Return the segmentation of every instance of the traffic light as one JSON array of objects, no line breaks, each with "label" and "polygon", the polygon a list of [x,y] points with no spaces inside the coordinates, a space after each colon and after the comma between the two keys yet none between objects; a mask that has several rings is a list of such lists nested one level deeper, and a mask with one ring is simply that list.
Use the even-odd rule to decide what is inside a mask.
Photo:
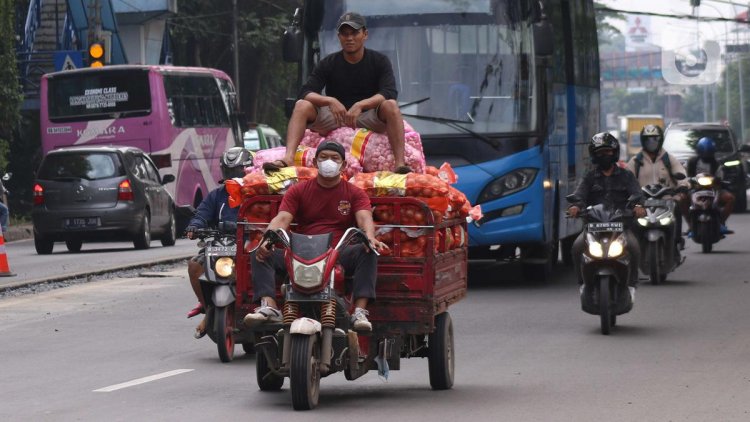
[{"label": "traffic light", "polygon": [[89,45],[88,51],[89,67],[100,67],[104,66],[105,62],[105,48],[103,42],[95,42]]}]

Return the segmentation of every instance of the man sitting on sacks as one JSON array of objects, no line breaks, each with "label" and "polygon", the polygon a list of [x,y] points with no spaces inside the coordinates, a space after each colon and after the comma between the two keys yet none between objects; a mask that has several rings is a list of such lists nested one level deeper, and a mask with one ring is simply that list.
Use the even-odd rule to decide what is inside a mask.
[{"label": "man sitting on sacks", "polygon": [[[386,133],[395,159],[395,172],[405,174],[413,170],[405,164],[405,144],[403,119],[396,100],[397,96],[394,73],[389,59],[379,52],[365,48],[364,43],[368,36],[365,18],[360,14],[348,12],[340,17],[337,24],[338,37],[342,47],[341,51],[328,55],[319,62],[302,88],[288,125],[285,158],[263,164],[264,171],[273,171],[294,164],[294,156],[307,128],[323,136],[340,127],[363,127],[378,133]],[[325,87],[326,95],[321,94]]]}]

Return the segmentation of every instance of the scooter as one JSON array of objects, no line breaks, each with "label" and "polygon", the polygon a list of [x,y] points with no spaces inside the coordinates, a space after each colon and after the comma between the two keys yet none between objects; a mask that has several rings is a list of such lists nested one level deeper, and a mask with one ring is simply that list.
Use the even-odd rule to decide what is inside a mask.
[{"label": "scooter", "polygon": [[198,247],[204,250],[205,255],[204,274],[199,280],[206,302],[206,334],[216,343],[220,360],[225,363],[232,361],[234,353],[235,343],[241,342],[246,352],[253,349],[252,338],[243,341],[241,330],[234,329],[238,326],[235,320],[234,306],[235,302],[235,282],[236,233],[237,225],[233,222],[219,222],[217,229],[198,229],[194,231],[194,236],[199,239]]},{"label": "scooter", "polygon": [[716,178],[708,174],[701,173],[690,179],[691,183],[693,187],[691,191],[690,219],[693,233],[693,240],[701,245],[703,254],[712,252],[713,245],[724,237],[721,232],[721,214],[719,204],[719,183]]},{"label": "scooter", "polygon": [[[360,348],[358,335],[353,329],[350,319],[351,297],[339,295],[344,285],[344,270],[337,262],[339,250],[348,245],[359,242],[365,245],[374,253],[378,254],[361,229],[349,228],[335,247],[330,246],[332,234],[314,235],[289,234],[282,229],[266,231],[258,247],[268,242],[284,249],[288,280],[282,285],[281,292],[284,297],[283,313],[284,321],[279,330],[275,328],[262,337],[255,345],[257,351],[256,376],[260,390],[280,390],[285,377],[289,377],[293,408],[297,410],[308,410],[317,406],[320,388],[320,378],[344,370],[347,379],[352,380],[367,373],[370,368],[360,362]],[[390,354],[395,343],[391,340],[369,337],[370,341],[379,341],[379,348],[384,356]]]},{"label": "scooter", "polygon": [[646,199],[644,205],[647,215],[636,220],[640,229],[636,231],[639,239],[641,253],[640,268],[643,273],[649,275],[650,282],[655,285],[665,282],[668,274],[673,271],[683,262],[677,242],[678,237],[676,219],[680,217],[676,213],[676,204],[674,200],[665,197],[673,196],[676,192],[674,189],[657,184],[642,186],[642,191]]},{"label": "scooter", "polygon": [[[626,221],[632,218],[631,211],[611,210],[600,204],[583,209],[579,215],[584,221],[584,233],[585,245],[581,262],[581,275],[583,283],[581,290],[581,300],[582,310],[587,313],[600,316],[601,334],[608,335],[616,324],[616,316],[630,312],[633,306],[633,298],[628,283],[630,272],[630,260],[634,258],[629,256],[626,243]],[[572,203],[582,202],[576,195],[570,195],[565,198]]]}]

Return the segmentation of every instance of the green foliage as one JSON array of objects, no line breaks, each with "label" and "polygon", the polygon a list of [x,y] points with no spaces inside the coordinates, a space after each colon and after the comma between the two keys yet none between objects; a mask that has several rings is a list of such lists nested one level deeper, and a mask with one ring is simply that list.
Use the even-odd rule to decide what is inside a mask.
[{"label": "green foliage", "polygon": [[18,82],[18,78],[14,44],[15,36],[14,28],[15,16],[15,6],[13,0],[0,0],[0,70],[0,100],[0,137],[0,169],[7,169],[9,146],[20,119],[20,107],[22,96]]},{"label": "green foliage", "polygon": [[[287,122],[284,113],[284,98],[289,95],[290,83],[296,76],[294,66],[284,63],[281,57],[281,37],[285,27],[289,22],[298,1],[292,0],[271,1],[267,0],[238,0],[238,23],[240,83],[240,105],[250,121],[266,123],[284,132]],[[178,15],[168,21],[175,50],[174,63],[178,65],[213,67],[224,71],[233,77],[232,25],[232,0],[219,0],[208,2],[201,0],[181,0]]]}]

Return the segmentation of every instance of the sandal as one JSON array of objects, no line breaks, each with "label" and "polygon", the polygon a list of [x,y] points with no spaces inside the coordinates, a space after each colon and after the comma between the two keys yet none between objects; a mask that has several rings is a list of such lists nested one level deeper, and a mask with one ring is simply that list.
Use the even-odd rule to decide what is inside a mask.
[{"label": "sandal", "polygon": [[402,165],[402,166],[397,167],[394,172],[398,174],[407,174],[413,172],[412,168],[406,165]]},{"label": "sandal", "polygon": [[195,339],[199,339],[205,336],[206,334],[205,319],[195,328],[194,337]]},{"label": "sandal", "polygon": [[270,173],[279,171],[281,168],[288,167],[288,164],[283,160],[274,160],[276,161],[267,162],[263,163],[262,167],[264,171],[265,172]]}]

